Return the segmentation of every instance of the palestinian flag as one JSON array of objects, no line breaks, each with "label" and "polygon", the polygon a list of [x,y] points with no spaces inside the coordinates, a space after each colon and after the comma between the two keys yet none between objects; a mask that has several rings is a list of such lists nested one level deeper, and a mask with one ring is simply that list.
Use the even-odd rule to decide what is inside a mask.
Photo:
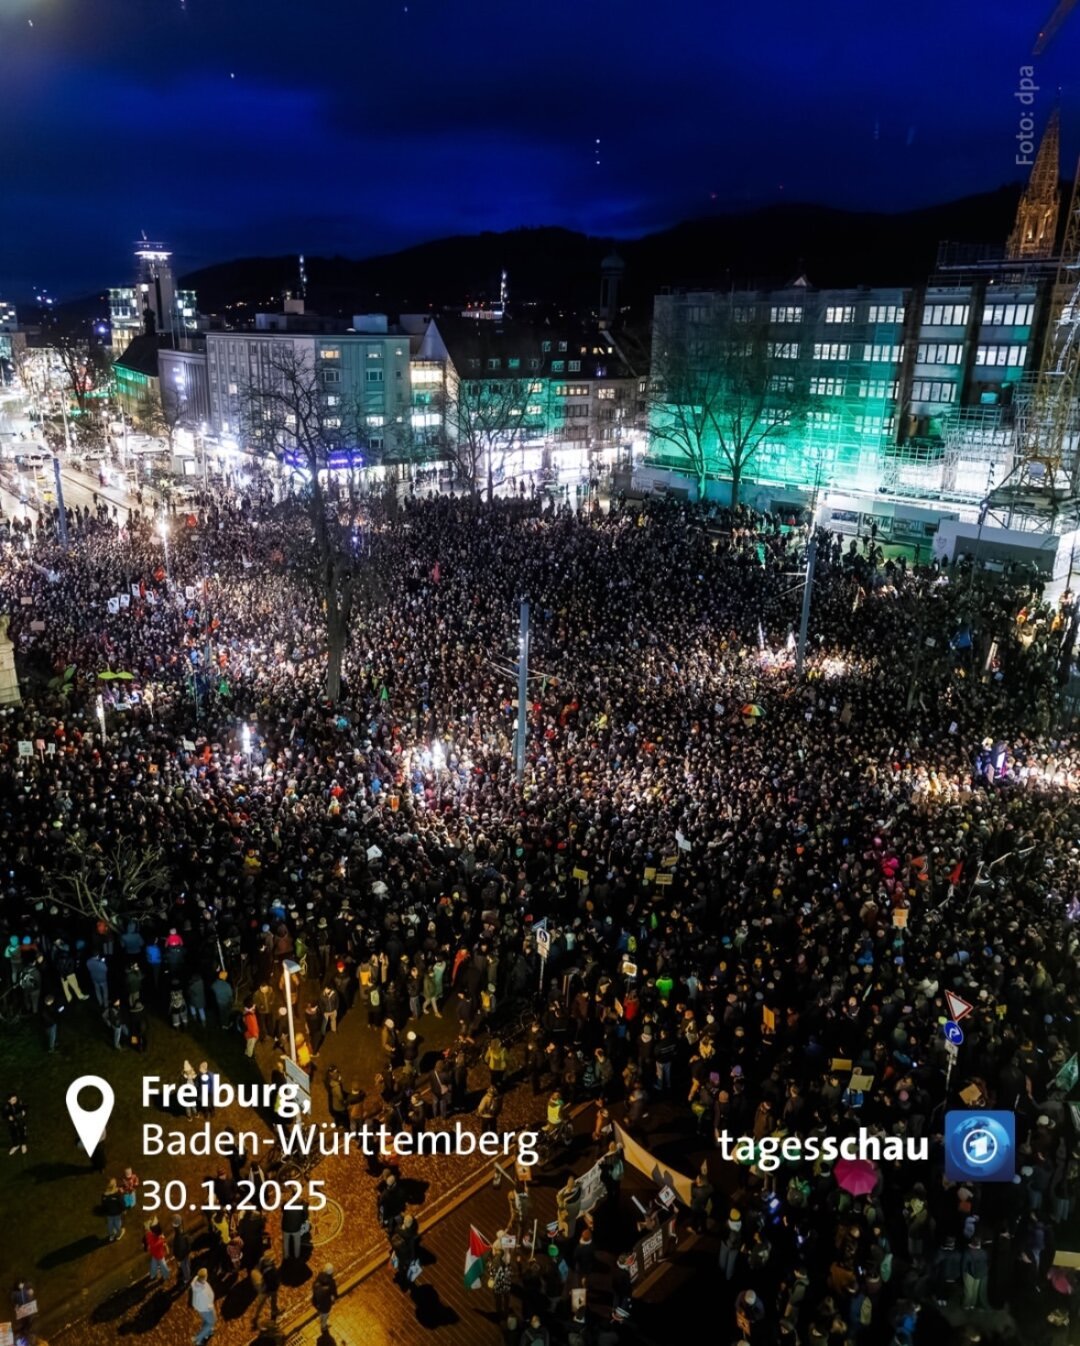
[{"label": "palestinian flag", "polygon": [[482,1287],[485,1256],[492,1251],[491,1247],[474,1227],[470,1225],[469,1243],[465,1258],[464,1277],[465,1288],[472,1290]]}]

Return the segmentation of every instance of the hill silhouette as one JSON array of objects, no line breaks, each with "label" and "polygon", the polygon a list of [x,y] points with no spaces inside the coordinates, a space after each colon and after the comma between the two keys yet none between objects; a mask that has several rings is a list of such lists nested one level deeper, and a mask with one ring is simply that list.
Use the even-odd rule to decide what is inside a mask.
[{"label": "hill silhouette", "polygon": [[[662,287],[770,286],[784,284],[804,273],[815,286],[902,285],[924,281],[934,264],[939,242],[949,240],[1002,246],[1012,224],[1020,188],[1012,186],[923,209],[890,214],[855,212],[807,204],[783,203],[746,214],[701,218],[615,245],[626,266],[622,299],[636,309],[645,308]],[[316,312],[348,315],[368,311],[420,311],[497,298],[501,270],[507,270],[512,305],[578,308],[597,302],[601,259],[613,249],[612,241],[560,228],[524,228],[511,231],[451,237],[364,259],[307,256],[308,304]],[[185,274],[182,285],[196,289],[204,312],[225,314],[234,305],[249,309],[279,307],[283,291],[298,289],[297,257],[246,257]]]}]

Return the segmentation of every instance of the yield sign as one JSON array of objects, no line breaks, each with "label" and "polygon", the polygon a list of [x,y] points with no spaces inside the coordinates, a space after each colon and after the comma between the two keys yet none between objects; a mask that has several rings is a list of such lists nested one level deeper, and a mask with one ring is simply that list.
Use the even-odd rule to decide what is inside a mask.
[{"label": "yield sign", "polygon": [[958,1023],[973,1011],[973,1006],[951,990],[947,990],[945,994],[950,1015],[953,1022]]}]

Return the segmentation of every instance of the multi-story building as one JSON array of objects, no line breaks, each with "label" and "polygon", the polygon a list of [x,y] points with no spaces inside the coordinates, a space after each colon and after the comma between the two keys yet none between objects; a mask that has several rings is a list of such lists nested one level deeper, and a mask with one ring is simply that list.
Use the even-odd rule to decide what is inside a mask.
[{"label": "multi-story building", "polygon": [[145,313],[148,308],[153,313],[157,332],[171,337],[175,343],[198,330],[197,298],[195,291],[176,288],[171,266],[171,252],[161,244],[150,242],[144,238],[135,244],[136,279],[134,285],[110,288],[109,295],[111,338],[114,355],[121,355],[131,341],[145,331]]},{"label": "multi-story building", "polygon": [[[503,430],[495,436],[502,441],[501,468],[510,474],[534,471],[542,467],[589,470],[628,458],[633,438],[640,433],[642,398],[639,375],[632,369],[614,333],[589,326],[555,329],[502,316],[496,319],[436,317],[428,322],[414,358],[414,424],[435,438],[441,433],[452,435],[469,407],[483,415],[484,403],[501,405],[505,413]],[[453,409],[445,426],[438,426],[438,405]]]},{"label": "multi-story building", "polygon": [[279,315],[258,315],[255,331],[206,333],[206,361],[210,427],[217,436],[242,441],[250,419],[252,396],[281,385],[282,370],[295,369],[301,378],[317,386],[323,428],[353,433],[361,441],[355,447],[379,460],[392,457],[407,436],[411,399],[408,335],[392,331],[384,315],[364,315],[355,319],[351,331],[300,331],[298,321],[288,330],[276,330],[271,320]]},{"label": "multi-story building", "polygon": [[[662,353],[674,340],[682,359],[692,364],[695,348],[710,349],[703,336],[717,321],[745,318],[767,333],[765,417],[782,424],[784,404],[798,403],[797,419],[785,431],[767,435],[745,461],[741,497],[768,508],[771,501],[806,502],[825,491],[835,499],[943,502],[969,515],[1009,470],[1015,454],[1015,418],[1038,363],[1051,312],[1055,263],[1049,259],[1056,222],[1057,120],[1051,120],[1005,256],[943,246],[936,271],[924,286],[900,289],[816,290],[804,281],[779,291],[660,294],[654,306],[654,388],[663,387]],[[673,467],[689,492],[687,458],[660,433],[669,410],[654,398],[649,463],[657,480],[674,482]],[[731,473],[722,451],[715,443],[707,448],[711,494],[728,499]],[[858,519],[858,505],[836,507]]]},{"label": "multi-story building", "polygon": [[158,369],[162,401],[167,415],[183,428],[194,431],[211,423],[211,413],[205,340],[190,339],[182,342],[181,349],[160,348],[158,352]]}]

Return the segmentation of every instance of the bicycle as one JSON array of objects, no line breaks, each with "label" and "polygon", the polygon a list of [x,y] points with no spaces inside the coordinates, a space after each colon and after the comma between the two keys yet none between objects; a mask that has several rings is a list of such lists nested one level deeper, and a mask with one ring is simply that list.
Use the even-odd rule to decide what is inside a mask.
[{"label": "bicycle", "polygon": [[537,1135],[535,1147],[538,1167],[545,1167],[570,1148],[574,1139],[574,1130],[573,1121],[569,1118],[564,1118],[556,1124],[545,1126]]}]

